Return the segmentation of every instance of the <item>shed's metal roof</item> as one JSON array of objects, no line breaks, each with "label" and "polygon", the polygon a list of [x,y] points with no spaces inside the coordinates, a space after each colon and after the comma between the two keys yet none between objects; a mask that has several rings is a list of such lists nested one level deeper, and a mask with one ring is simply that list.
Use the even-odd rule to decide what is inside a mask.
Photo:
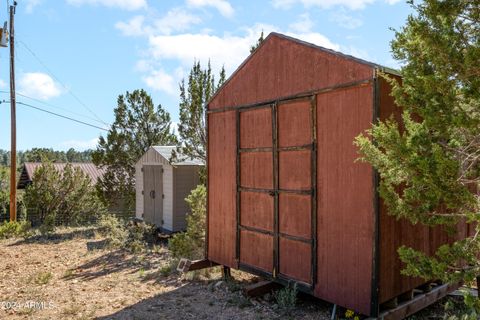
[{"label": "shed's metal roof", "polygon": [[185,165],[183,166],[190,165],[204,165],[204,162],[202,160],[193,158],[193,159],[189,157],[179,153],[176,146],[152,146],[151,148],[153,149],[164,158],[171,163],[172,153],[174,150],[176,153],[176,158],[174,162],[172,162],[172,165],[178,166]]},{"label": "shed's metal roof", "polygon": [[[106,172],[106,168],[100,168],[96,166],[92,163],[70,163],[73,168],[78,168],[81,170],[91,179],[92,183],[96,183]],[[32,178],[35,171],[38,167],[43,164],[40,162],[26,162],[24,164],[17,188],[22,189],[32,182]],[[63,172],[67,163],[52,163],[53,167],[59,172]]]}]

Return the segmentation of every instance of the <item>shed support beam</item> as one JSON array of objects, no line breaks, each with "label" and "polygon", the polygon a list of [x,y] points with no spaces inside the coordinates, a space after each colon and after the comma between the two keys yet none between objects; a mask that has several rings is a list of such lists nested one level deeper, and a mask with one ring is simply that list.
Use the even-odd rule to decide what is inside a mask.
[{"label": "shed support beam", "polygon": [[258,297],[279,289],[283,286],[273,281],[268,281],[264,280],[266,281],[261,281],[257,283],[255,283],[245,287],[243,290],[244,294],[250,297]]},{"label": "shed support beam", "polygon": [[460,283],[447,284],[449,283],[435,286],[431,291],[415,296],[412,300],[401,303],[396,307],[392,309],[384,311],[376,318],[368,318],[368,319],[397,320],[404,319],[409,316],[434,303],[444,297],[449,293],[455,290],[462,284]]},{"label": "shed support beam", "polygon": [[199,270],[201,269],[210,268],[218,265],[218,264],[207,259],[200,260],[196,260],[192,261],[188,259],[182,258],[177,266],[177,271],[184,273],[191,271]]}]

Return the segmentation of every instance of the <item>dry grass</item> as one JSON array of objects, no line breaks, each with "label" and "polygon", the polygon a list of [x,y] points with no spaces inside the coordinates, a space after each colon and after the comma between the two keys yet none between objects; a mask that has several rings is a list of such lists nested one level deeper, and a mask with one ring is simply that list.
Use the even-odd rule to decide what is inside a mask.
[{"label": "dry grass", "polygon": [[[266,319],[281,319],[283,314],[272,295],[253,300],[243,297],[240,290],[244,285],[257,280],[254,276],[233,270],[234,281],[220,283],[221,274],[219,268],[190,273],[185,276],[181,276],[173,272],[175,264],[164,244],[158,244],[148,252],[136,255],[120,250],[110,250],[102,249],[102,240],[92,229],[65,229],[48,239],[39,237],[29,241],[19,240],[0,240],[0,302],[16,303],[18,308],[0,308],[0,319]],[[297,306],[288,316],[292,319],[330,319],[331,305],[300,294]]]}]

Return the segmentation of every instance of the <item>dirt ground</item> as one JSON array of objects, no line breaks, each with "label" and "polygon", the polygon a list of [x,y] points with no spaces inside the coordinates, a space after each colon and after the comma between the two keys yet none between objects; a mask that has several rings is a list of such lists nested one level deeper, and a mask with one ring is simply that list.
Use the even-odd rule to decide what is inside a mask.
[{"label": "dirt ground", "polygon": [[[285,319],[329,319],[332,305],[304,295],[299,295],[297,308],[288,316],[283,313],[270,295],[257,299],[247,299],[241,293],[242,286],[257,281],[256,277],[233,270],[234,281],[222,282],[219,270],[215,269],[208,274],[168,274],[170,257],[165,244],[158,244],[149,252],[135,255],[119,250],[102,249],[103,240],[91,229],[66,229],[51,239],[37,238],[26,240],[0,240],[0,319]],[[443,301],[413,317],[417,319],[443,319]],[[339,310],[338,315],[343,316],[345,310]]]}]

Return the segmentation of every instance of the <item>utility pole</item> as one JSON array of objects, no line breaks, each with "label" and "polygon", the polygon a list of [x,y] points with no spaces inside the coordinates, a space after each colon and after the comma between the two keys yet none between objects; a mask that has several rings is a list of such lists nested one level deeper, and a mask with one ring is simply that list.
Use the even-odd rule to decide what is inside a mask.
[{"label": "utility pole", "polygon": [[15,45],[14,38],[14,20],[16,1],[14,1],[14,5],[10,5],[10,28],[9,32],[10,52],[10,90],[11,112],[11,154],[10,177],[10,221],[17,221],[16,202],[16,133],[16,105],[15,82],[14,45]]}]

